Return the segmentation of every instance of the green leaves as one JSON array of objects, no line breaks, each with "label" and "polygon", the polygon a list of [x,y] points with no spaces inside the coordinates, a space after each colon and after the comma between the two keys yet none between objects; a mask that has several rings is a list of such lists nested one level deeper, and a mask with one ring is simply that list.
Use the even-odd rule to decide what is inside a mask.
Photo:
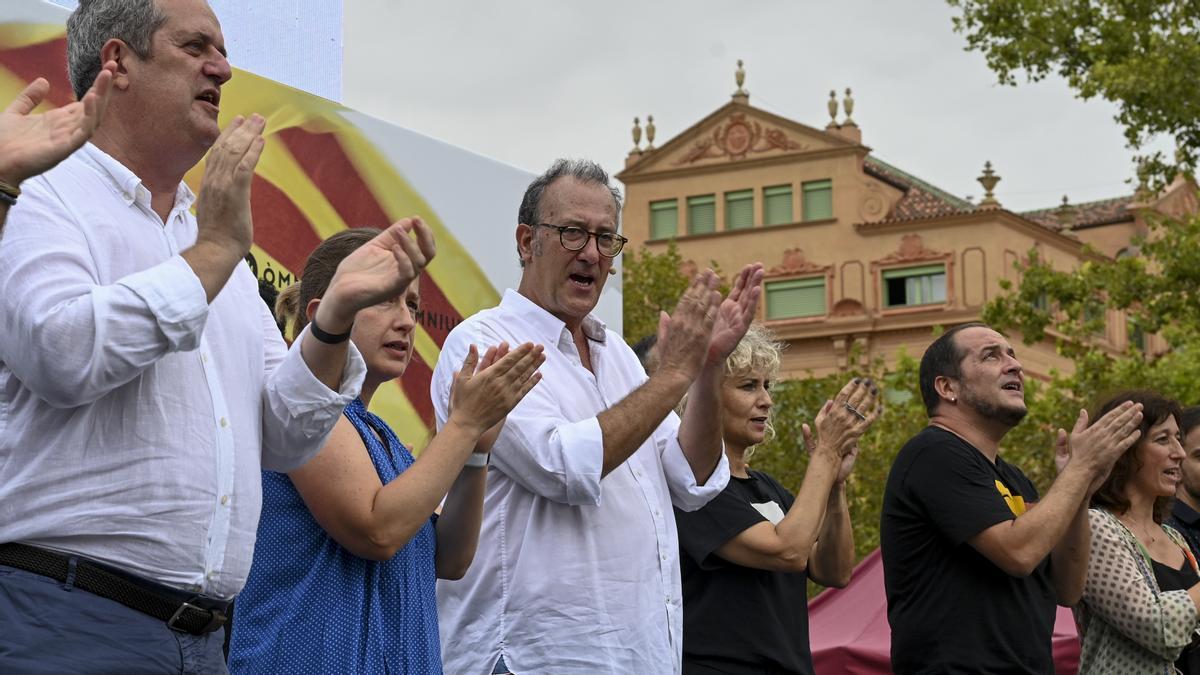
[{"label": "green leaves", "polygon": [[1138,150],[1154,137],[1164,133],[1175,138],[1180,155],[1171,162],[1158,153],[1142,157],[1150,187],[1162,187],[1179,173],[1192,174],[1200,147],[1200,96],[1194,84],[1200,74],[1200,40],[1196,40],[1200,19],[1200,3],[1189,0],[947,0],[962,13],[954,19],[954,29],[966,35],[968,49],[981,52],[1002,84],[1017,84],[1016,73],[1023,71],[1031,82],[1053,74],[1061,75],[1083,100],[1098,96],[1118,104],[1116,119],[1124,128],[1129,147]]},{"label": "green leaves", "polygon": [[660,311],[672,312],[689,281],[680,270],[683,261],[673,240],[664,253],[656,254],[645,247],[625,253],[623,272],[623,330],[626,341],[632,345],[642,338],[657,332]]}]

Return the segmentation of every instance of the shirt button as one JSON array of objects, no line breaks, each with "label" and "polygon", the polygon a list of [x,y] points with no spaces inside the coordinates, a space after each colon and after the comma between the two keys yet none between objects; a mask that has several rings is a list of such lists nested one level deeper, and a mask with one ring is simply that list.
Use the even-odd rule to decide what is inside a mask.
[{"label": "shirt button", "polygon": [[228,423],[227,418],[223,417],[220,420],[220,425],[223,429],[224,428],[228,426]]},{"label": "shirt button", "polygon": [[202,363],[208,364],[208,355],[206,354],[202,354]]},{"label": "shirt button", "polygon": [[215,571],[211,571],[209,572],[208,572],[206,576],[207,576],[208,580],[212,581],[216,578],[217,574]]},{"label": "shirt button", "polygon": [[229,496],[227,495],[222,495],[220,499],[220,504],[224,505],[228,504],[229,500]]}]

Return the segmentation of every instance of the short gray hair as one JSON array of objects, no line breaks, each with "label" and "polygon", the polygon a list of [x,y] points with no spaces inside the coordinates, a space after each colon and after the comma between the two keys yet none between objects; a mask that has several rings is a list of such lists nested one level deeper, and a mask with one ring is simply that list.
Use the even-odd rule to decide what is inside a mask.
[{"label": "short gray hair", "polygon": [[[529,184],[519,207],[518,222],[532,226],[541,222],[539,212],[541,200],[545,191],[552,183],[561,178],[570,177],[584,183],[601,185],[608,189],[613,199],[617,221],[619,226],[622,203],[622,195],[620,189],[610,183],[609,174],[596,162],[590,160],[561,158],[556,160],[545,172],[537,177]],[[521,266],[524,267],[524,260],[519,258]]]},{"label": "short gray hair", "polygon": [[124,41],[136,55],[143,59],[150,58],[153,35],[165,23],[167,16],[157,6],[154,0],[82,0],[67,20],[67,47],[68,75],[76,97],[81,100],[92,85],[102,66],[100,54],[103,44],[114,38]]}]

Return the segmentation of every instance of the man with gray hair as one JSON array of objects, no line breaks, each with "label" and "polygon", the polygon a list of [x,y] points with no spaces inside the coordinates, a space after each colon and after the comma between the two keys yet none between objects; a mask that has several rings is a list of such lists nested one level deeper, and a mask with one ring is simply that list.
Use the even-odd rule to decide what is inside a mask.
[{"label": "man with gray hair", "polygon": [[[435,253],[428,228],[400,222],[342,262],[311,324],[288,351],[244,261],[253,237],[250,206],[251,177],[264,144],[264,120],[256,115],[217,126],[222,85],[232,77],[218,20],[204,0],[83,0],[68,22],[67,42],[73,87],[82,94],[103,65],[113,74],[107,110],[91,141],[50,171],[26,182],[19,204],[12,209],[0,255],[0,626],[0,672],[224,673],[222,647],[226,609],[249,572],[261,501],[261,467],[287,472],[318,452],[345,405],[357,396],[366,367],[347,339],[357,310],[397,296]],[[189,210],[196,197],[181,179],[210,149],[195,216]]]},{"label": "man with gray hair", "polygon": [[[538,342],[547,346],[542,381],[490,436],[490,470],[478,553],[465,579],[439,582],[438,594],[445,670],[454,673],[678,673],[681,668],[682,613],[678,545],[672,506],[694,511],[719,493],[728,483],[728,466],[721,447],[717,393],[724,362],[749,327],[761,292],[762,265],[748,265],[738,276],[729,297],[722,302],[713,271],[696,276],[672,315],[661,317],[658,368],[648,379],[632,350],[591,313],[626,239],[618,233],[620,193],[610,185],[608,175],[593,162],[560,160],[530,184],[519,209],[516,241],[523,272],[518,290],[507,289],[499,306],[470,317],[451,332],[444,345],[430,386],[439,425],[446,422],[456,359],[461,361],[471,344]],[[682,420],[671,411],[686,392],[690,402]]]}]

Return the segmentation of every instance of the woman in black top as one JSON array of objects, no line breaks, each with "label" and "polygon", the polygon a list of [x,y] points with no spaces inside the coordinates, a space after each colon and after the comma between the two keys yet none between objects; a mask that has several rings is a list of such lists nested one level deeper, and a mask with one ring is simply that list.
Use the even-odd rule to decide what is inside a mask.
[{"label": "woman in black top", "polygon": [[675,511],[681,546],[684,620],[683,673],[813,673],[808,634],[806,584],[808,577],[826,586],[844,586],[849,580],[854,561],[853,543],[844,487],[857,455],[857,440],[878,415],[878,390],[870,380],[856,379],[847,384],[833,401],[827,401],[816,418],[817,443],[813,445],[808,424],[803,428],[812,456],[797,498],[768,474],[748,468],[747,461],[755,446],[768,436],[772,402],[769,390],[779,366],[779,346],[765,328],[754,325],[728,359],[721,390],[723,438],[731,475],[728,487],[702,509],[692,512]]},{"label": "woman in black top", "polygon": [[[1177,403],[1151,391],[1135,391],[1117,395],[1101,406],[1095,420],[1129,400],[1142,405],[1141,437],[1115,463],[1112,470],[1090,499],[1091,538],[1087,577],[1081,602],[1074,608],[1082,637],[1080,675],[1116,673],[1176,673],[1200,675],[1200,646],[1197,639],[1200,611],[1200,577],[1194,557],[1178,532],[1164,523],[1181,476],[1181,463],[1185,456],[1178,422],[1182,411]],[[1077,430],[1088,420],[1081,415]]]}]

